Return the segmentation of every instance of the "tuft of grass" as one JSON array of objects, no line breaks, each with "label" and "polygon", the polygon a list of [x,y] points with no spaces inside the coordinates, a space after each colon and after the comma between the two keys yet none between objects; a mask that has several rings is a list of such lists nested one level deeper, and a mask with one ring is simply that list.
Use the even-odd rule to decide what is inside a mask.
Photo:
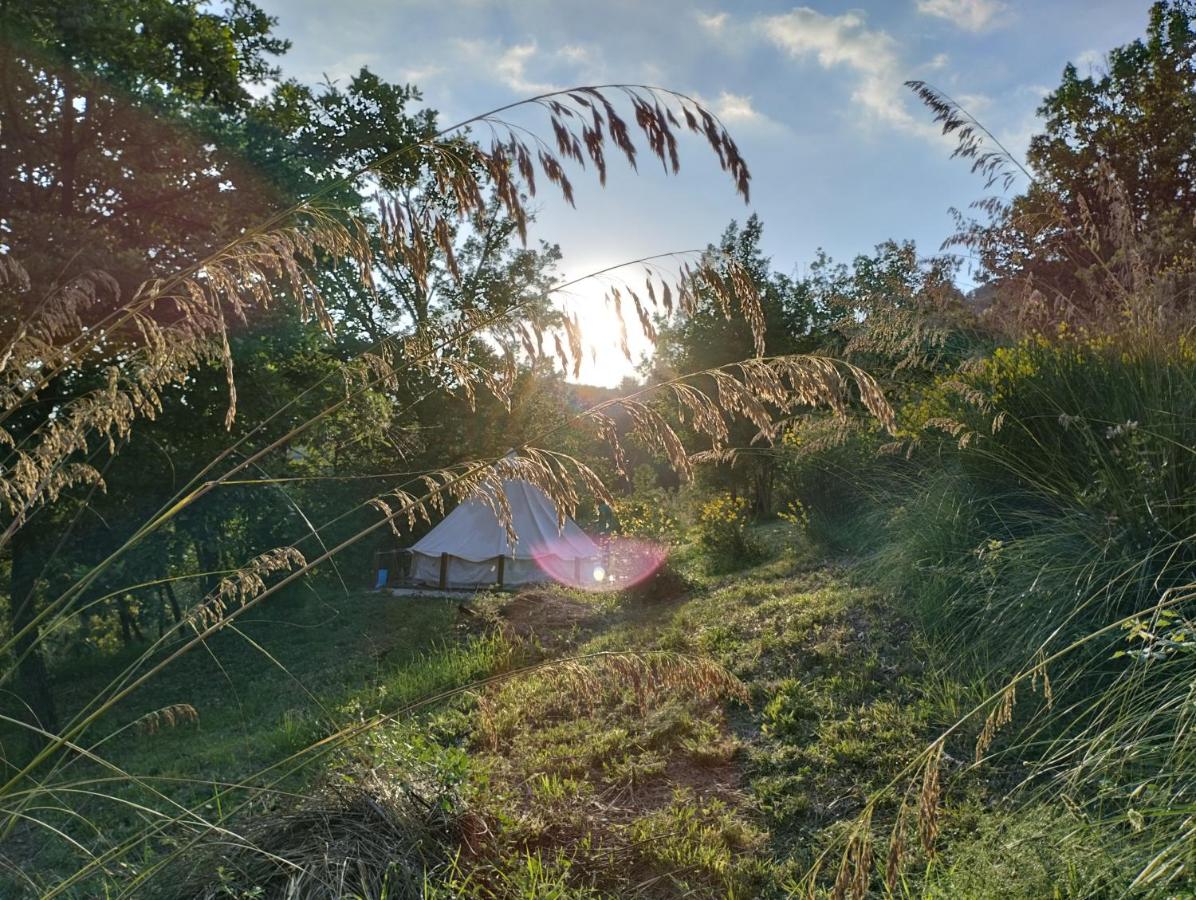
[{"label": "tuft of grass", "polygon": [[1102,843],[1101,834],[1083,823],[1057,804],[1033,804],[1016,809],[1005,807],[974,811],[970,828],[949,843],[940,859],[926,869],[920,895],[930,900],[950,900],[958,896],[986,900],[1034,900],[1041,897],[1082,898],[1125,895],[1133,876],[1111,847]]}]

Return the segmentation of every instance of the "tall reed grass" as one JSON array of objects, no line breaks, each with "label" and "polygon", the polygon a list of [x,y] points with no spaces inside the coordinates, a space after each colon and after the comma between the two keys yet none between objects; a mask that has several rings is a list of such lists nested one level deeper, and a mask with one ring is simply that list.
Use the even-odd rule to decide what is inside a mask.
[{"label": "tall reed grass", "polygon": [[[855,548],[867,551],[865,566],[919,619],[940,664],[963,682],[980,684],[982,700],[933,744],[907,775],[926,781],[946,738],[981,771],[1000,772],[1015,811],[1008,827],[1071,847],[1077,858],[1095,852],[1120,891],[1170,897],[1192,878],[1196,772],[1192,701],[1196,684],[1196,357],[1188,340],[1137,340],[1078,335],[1064,331],[1003,346],[979,363],[946,375],[900,411],[902,431],[921,436],[908,456],[881,456],[856,477],[860,505],[850,513],[822,510],[837,531],[855,530]],[[871,864],[854,844],[837,892],[861,897],[870,879],[859,871]],[[930,869],[926,890],[938,890],[953,879],[984,879],[967,861],[951,856],[951,866]],[[938,796],[914,804],[924,811]],[[990,854],[973,865],[997,864]]]}]

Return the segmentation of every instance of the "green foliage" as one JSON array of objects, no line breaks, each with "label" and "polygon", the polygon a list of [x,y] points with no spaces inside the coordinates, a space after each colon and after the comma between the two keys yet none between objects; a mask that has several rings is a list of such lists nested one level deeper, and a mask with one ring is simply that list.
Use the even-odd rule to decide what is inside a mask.
[{"label": "green foliage", "polygon": [[[708,254],[718,253],[723,267],[732,260],[742,266],[760,294],[766,325],[765,343],[769,353],[783,354],[812,349],[826,314],[805,283],[772,271],[771,261],[760,248],[764,225],[754,214],[741,226],[733,221],[724,232],[717,247],[708,247]],[[751,357],[755,351],[749,323],[738,317],[728,317],[712,293],[699,297],[696,309],[662,331],[653,363],[653,373],[664,375],[698,371]]]},{"label": "green foliage", "polygon": [[[937,393],[922,403],[915,420],[931,407],[942,411],[923,420],[929,429],[949,429],[935,452],[947,455],[940,482],[950,494],[939,500],[932,489],[912,498],[893,527],[894,544],[913,543],[910,553],[923,570],[936,567],[973,579],[952,606],[961,623],[992,617],[1001,627],[1066,599],[1070,614],[1056,615],[1042,625],[1041,637],[1058,627],[1060,640],[1154,603],[1160,593],[1190,582],[1196,560],[1182,539],[1193,511],[1196,459],[1189,449],[1196,440],[1196,360],[1183,344],[1166,351],[1134,351],[1109,342],[1067,338],[1057,342],[1035,339],[997,350],[986,362],[957,378],[944,379]],[[1027,645],[1018,643],[1013,653],[1026,652]],[[1039,637],[1026,636],[1032,647]]]},{"label": "green foliage", "polygon": [[860,549],[861,533],[849,524],[874,505],[878,488],[877,482],[883,479],[888,467],[901,464],[891,455],[880,456],[880,448],[891,440],[874,423],[843,421],[828,417],[810,416],[795,422],[785,431],[777,449],[778,480],[776,492],[781,509],[777,517],[799,526],[811,538],[825,548],[836,550]]},{"label": "green foliage", "polygon": [[[1177,287],[1189,294],[1193,270],[1186,250],[1196,238],[1193,225],[1196,201],[1186,162],[1196,150],[1196,37],[1191,4],[1171,0],[1151,4],[1146,37],[1109,51],[1104,67],[1084,77],[1070,63],[1065,67],[1059,87],[1045,98],[1038,112],[1045,130],[1032,138],[1027,158],[1039,181],[1023,201],[1027,206],[1040,208],[1049,203],[1062,204],[1067,221],[1079,225],[1087,215],[1098,221],[1110,218],[1115,198],[1101,194],[1096,176],[1102,171],[1116,178],[1123,189],[1130,215],[1144,227],[1152,271],[1170,271],[1182,279]],[[1082,299],[1085,269],[1097,266],[1097,259],[1110,259],[1116,248],[1109,244],[1086,256],[1063,252],[1079,235],[1059,228],[1045,242],[1040,234],[1031,260],[1037,274],[1054,287],[1056,279],[1081,286],[1065,293]],[[1051,265],[1051,260],[1082,260],[1077,272],[1073,264]]]},{"label": "green foliage", "polygon": [[229,109],[249,103],[248,85],[258,85],[279,72],[268,57],[284,54],[290,43],[271,34],[276,21],[249,0],[238,0],[225,9],[208,10],[201,4],[153,0],[131,3],[120,0],[104,0],[64,11],[44,2],[5,7],[6,40],[20,39],[43,54],[62,57],[88,77],[98,77],[129,91],[144,91],[194,102],[211,102]]},{"label": "green foliage", "polygon": [[[817,347],[830,310],[821,304],[808,283],[773,271],[760,246],[764,224],[754,214],[741,226],[733,221],[723,234],[718,246],[708,248],[708,254],[720,253],[720,267],[725,271],[729,261],[734,261],[753,282],[764,314],[766,351],[772,356],[811,351]],[[651,381],[705,369],[754,356],[757,352],[749,324],[742,317],[730,317],[709,290],[699,297],[695,310],[662,328],[648,375]],[[774,512],[772,493],[776,469],[769,454],[744,453],[734,466],[723,463],[703,466],[701,482],[713,491],[735,490],[752,499],[753,515],[768,516]],[[735,422],[730,438],[732,447],[749,448],[758,430],[749,422]]]},{"label": "green foliage", "polygon": [[660,544],[676,544],[681,538],[681,528],[678,518],[672,510],[675,506],[674,496],[658,485],[655,472],[650,466],[641,465],[633,472],[633,489],[630,494],[616,499],[613,510],[618,532],[622,535],[649,539]]},{"label": "green foliage", "polygon": [[[998,768],[1015,759],[1030,765],[1019,803],[1040,803],[987,819],[978,827],[1029,831],[1041,820],[1067,834],[1060,859],[988,853],[954,855],[949,871],[930,870],[933,890],[975,892],[1015,864],[1026,866],[1010,895],[1035,896],[1039,885],[1058,881],[1067,896],[1082,896],[1092,883],[1086,867],[1126,885],[1140,871],[1146,891],[1167,891],[1187,854],[1163,810],[1188,808],[1193,757],[1185,703],[1195,668],[1187,647],[1196,561],[1190,537],[1196,485],[1196,362],[1186,342],[1148,344],[1064,333],[998,349],[984,361],[940,378],[901,410],[905,429],[917,438],[901,463],[879,460],[863,472],[874,502],[846,517],[873,553],[864,570],[902,599],[957,680],[979,683],[990,700],[956,708],[958,717],[988,717],[993,729],[976,750]],[[770,727],[781,732],[802,727],[788,705],[777,702]],[[1063,793],[1082,819],[1058,826],[1052,806]],[[1003,685],[1018,680],[1017,701]],[[1004,718],[995,710],[1009,700]],[[840,749],[854,759],[850,742]]]},{"label": "green foliage", "polygon": [[767,840],[765,833],[733,812],[720,799],[702,800],[690,790],[678,789],[667,806],[637,820],[631,831],[632,840],[646,848],[646,856],[652,865],[662,871],[675,873],[668,878],[672,891],[690,893],[698,890],[711,895],[710,886],[722,884],[729,896],[735,896],[737,887],[751,885],[755,880],[751,858]]},{"label": "green foliage", "polygon": [[[718,283],[746,275],[761,292],[768,353],[826,350],[885,373],[901,410],[898,454],[877,455],[890,436],[852,420],[805,417],[770,448],[743,422],[727,438],[738,459],[700,467],[698,488],[676,493],[644,466],[614,511],[623,533],[677,545],[691,517],[693,544],[676,557],[709,577],[689,579],[666,567],[635,594],[575,600],[601,612],[529,624],[475,610],[463,635],[453,605],[325,590],[367,568],[368,547],[317,572],[318,595],[277,597],[269,618],[238,620],[185,657],[165,638],[225,573],[280,543],[318,555],[365,528],[379,486],[463,459],[489,457],[571,420],[575,398],[547,364],[514,374],[509,405],[474,395],[472,372],[497,372],[558,317],[546,302],[560,256],[555,246],[516,250],[508,181],[464,223],[445,217],[420,276],[407,258],[378,253],[369,293],[343,260],[314,260],[339,336],[266,309],[242,317],[219,354],[190,365],[133,435],[107,448],[106,496],[64,496],[29,524],[6,520],[5,608],[19,693],[2,702],[8,719],[73,717],[148,669],[158,674],[108,712],[109,730],[84,752],[51,766],[82,799],[36,808],[39,823],[71,838],[90,829],[113,856],[95,858],[79,844],[38,844],[17,807],[3,837],[34,893],[134,890],[163,871],[166,892],[249,898],[277,893],[548,898],[780,895],[861,827],[901,830],[911,795],[938,817],[939,855],[912,849],[901,890],[931,896],[1086,896],[1104,889],[1174,895],[1193,867],[1196,550],[1196,352],[1133,318],[1144,309],[1182,309],[1191,297],[1192,194],[1186,166],[1196,140],[1191,9],[1174,1],[1153,6],[1147,39],[1112,51],[1108,73],[1081,79],[1072,66],[1042,107],[1047,129],[1030,144],[1036,181],[1012,207],[962,235],[994,279],[1033,279],[1083,313],[1128,295],[1100,339],[1064,329],[1000,348],[954,284],[957,263],[890,240],[842,267],[821,256],[802,280],[772,273],[757,217],[730,226],[708,257],[721,267],[687,314],[664,329],[650,377],[659,380],[759,353],[749,321],[728,314]],[[434,112],[408,112],[420,95],[363,70],[344,87],[275,83],[273,21],[253,4],[148,3],[100,3],[64,17],[43,4],[7,5],[2,88],[32,127],[4,129],[17,181],[9,234],[40,284],[96,268],[113,271],[112,293],[185,266],[298,196],[318,193],[334,220],[360,211],[375,184],[449,210],[463,186],[427,173],[420,142],[435,131]],[[345,365],[407,328],[417,334],[517,308],[524,314],[506,330],[436,346],[449,375]],[[130,328],[37,395],[52,418],[129,362]],[[197,505],[172,505],[250,441],[277,449]],[[547,654],[633,649],[596,674],[575,661],[484,681]],[[869,587],[810,563],[811,542],[872,555],[857,571]],[[34,612],[92,571],[98,573],[63,616],[38,624]],[[163,507],[162,527],[102,573],[97,566]],[[4,730],[6,779],[39,750]],[[14,415],[8,442],[21,445],[38,420]],[[240,387],[241,420],[225,420],[233,369]],[[375,250],[386,242],[373,216],[359,237]],[[571,431],[562,441],[588,459],[596,445]],[[687,679],[644,661],[662,649]],[[16,308],[0,314],[5,335],[23,324]],[[99,746],[117,768],[103,771],[87,756]],[[342,176],[381,156],[369,180]],[[943,752],[921,773],[927,744]],[[35,799],[43,784],[11,781]],[[140,656],[155,626],[162,645]]]},{"label": "green foliage", "polygon": [[[143,782],[114,783],[75,810],[102,825],[112,841],[137,837],[144,823],[124,813],[128,803],[156,802],[146,791],[149,784],[161,789],[172,802],[194,807],[219,820],[253,798],[245,812],[260,813],[260,797],[253,788],[259,774],[298,752],[277,788],[298,793],[320,782],[343,742],[333,740],[320,752],[310,752],[315,742],[426,697],[505,669],[513,660],[511,645],[497,635],[444,643],[453,636],[456,604],[442,600],[369,594],[315,596],[297,592],[279,599],[285,624],[268,617],[246,622],[209,640],[208,652],[183,658],[116,713],[104,751],[123,770],[139,773]],[[418,726],[413,733],[376,731],[369,735],[368,754],[380,766],[417,770],[447,788],[460,781],[460,764],[443,751],[419,753]],[[86,702],[135,656],[135,650],[72,664],[73,678],[60,697],[65,715]],[[61,852],[57,842],[41,842],[23,862],[44,887],[71,872],[85,860]],[[142,723],[153,711],[184,704],[194,709],[198,721],[148,730]],[[102,890],[98,881],[83,881],[78,896],[92,896]],[[20,748],[19,732],[8,731],[1,738],[7,748]],[[170,847],[152,844],[148,856],[154,861]],[[23,761],[11,752],[5,759],[10,766]],[[66,817],[57,826],[73,827]]]},{"label": "green foliage", "polygon": [[749,530],[748,502],[728,494],[721,494],[710,499],[701,506],[695,527],[698,542],[704,552],[708,569],[714,573],[728,572],[744,568],[758,561],[763,555],[764,549]]},{"label": "green foliage", "polygon": [[849,265],[837,264],[822,252],[812,265],[804,286],[829,317],[825,339],[833,350],[873,371],[889,373],[899,391],[904,385],[922,383],[942,368],[954,368],[986,345],[986,337],[955,283],[959,261],[945,255],[921,257],[914,242],[889,240],[877,245],[871,254],[858,254]]}]

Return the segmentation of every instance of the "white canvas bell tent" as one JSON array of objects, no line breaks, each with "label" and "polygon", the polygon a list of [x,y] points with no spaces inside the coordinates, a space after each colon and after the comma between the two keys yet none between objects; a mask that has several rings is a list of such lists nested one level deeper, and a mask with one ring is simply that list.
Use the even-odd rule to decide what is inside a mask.
[{"label": "white canvas bell tent", "polygon": [[409,549],[412,556],[410,578],[415,584],[455,589],[519,585],[557,580],[580,586],[603,576],[600,548],[568,517],[561,528],[554,504],[539,487],[520,479],[504,479],[503,488],[509,504],[516,541],[512,546],[491,502],[479,495],[460,503],[437,526]]}]

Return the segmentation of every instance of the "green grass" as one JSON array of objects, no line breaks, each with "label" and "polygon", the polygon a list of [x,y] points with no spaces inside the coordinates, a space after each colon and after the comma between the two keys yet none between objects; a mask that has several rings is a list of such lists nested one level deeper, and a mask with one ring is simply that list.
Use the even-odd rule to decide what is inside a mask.
[{"label": "green grass", "polygon": [[[789,526],[778,524],[754,530],[769,561],[724,578],[705,575],[700,555],[681,555],[697,587],[685,597],[661,602],[543,590],[530,603],[507,596],[481,597],[462,618],[454,601],[361,594],[344,597],[290,596],[247,618],[240,634],[225,631],[115,713],[118,725],[164,705],[188,702],[199,711],[199,721],[147,734],[126,732],[105,747],[112,760],[215,818],[249,795],[256,801],[227,822],[258,827],[297,801],[222,790],[334,730],[517,665],[621,651],[680,654],[652,669],[596,661],[575,664],[584,674],[546,666],[445,700],[420,714],[380,726],[289,779],[283,786],[314,798],[329,785],[355,790],[412,785],[442,808],[420,894],[436,897],[789,897],[821,858],[820,890],[828,890],[847,837],[862,811],[870,807],[881,860],[871,886],[880,891],[884,846],[905,790],[919,788],[910,761],[983,696],[984,685],[959,682],[914,625],[871,580],[823,558]],[[1059,803],[1015,805],[1005,797],[1019,776],[1016,763],[976,770],[969,766],[978,722],[947,742],[937,855],[912,849],[897,893],[903,896],[1089,896],[1098,884],[1128,884],[1125,866]],[[0,848],[25,860],[45,886],[80,863],[79,857],[24,836]],[[222,849],[186,853],[191,879],[225,877],[229,896],[253,896],[254,865],[220,865]],[[145,826],[141,816],[98,801],[82,810],[104,833],[89,840],[100,849]],[[683,660],[715,662],[742,682],[744,695],[713,685],[703,694]],[[112,886],[161,859],[172,845],[159,840],[138,851],[107,877]],[[69,688],[77,703],[102,684],[119,660],[108,660]],[[391,896],[412,896],[410,862],[389,878]],[[670,683],[672,664],[685,670]]]},{"label": "green grass", "polygon": [[[609,607],[558,653],[583,654],[615,650],[668,651],[716,661],[744,682],[750,702],[705,703],[680,693],[659,697],[644,709],[616,690],[586,709],[571,708],[551,676],[508,685],[486,698],[490,725],[481,736],[464,720],[458,733],[471,751],[472,806],[487,822],[492,837],[456,885],[471,896],[541,896],[525,886],[529,866],[564,896],[784,896],[823,850],[831,847],[874,792],[882,790],[952,719],[967,690],[929,673],[910,630],[874,590],[816,557],[786,524],[756,529],[772,560],[724,579],[705,577],[701,589],[682,601]],[[982,803],[984,784],[965,779],[952,801]],[[878,822],[895,806],[892,796],[877,815]],[[959,829],[948,813],[946,830]]]},{"label": "green grass", "polygon": [[[375,713],[386,713],[441,690],[473,681],[510,663],[510,646],[500,637],[465,634],[459,625],[458,602],[452,599],[395,597],[372,593],[325,595],[295,591],[259,608],[170,666],[111,713],[88,736],[92,742],[114,733],[97,748],[105,758],[170,800],[217,819],[251,794],[227,790],[227,785],[270,783],[279,772],[258,775],[279,761],[300,752],[322,738]],[[75,830],[86,820],[99,829],[81,828],[89,843],[101,850],[145,828],[147,818],[126,803],[147,801],[146,790],[116,781],[96,790],[126,804],[96,796],[81,799],[74,810],[84,818],[64,825]],[[44,885],[81,864],[81,858],[27,825],[9,841],[23,868]],[[71,668],[71,679],[58,685],[67,715],[94,696],[140,651],[131,647],[124,653]],[[177,704],[190,705],[199,719],[148,732],[134,723],[148,712]],[[273,787],[298,791],[330,763],[325,752]],[[54,777],[58,783],[97,777],[101,770],[85,762],[74,762]],[[62,826],[64,818],[48,809],[41,819]],[[82,887],[83,897],[96,887]]]}]

